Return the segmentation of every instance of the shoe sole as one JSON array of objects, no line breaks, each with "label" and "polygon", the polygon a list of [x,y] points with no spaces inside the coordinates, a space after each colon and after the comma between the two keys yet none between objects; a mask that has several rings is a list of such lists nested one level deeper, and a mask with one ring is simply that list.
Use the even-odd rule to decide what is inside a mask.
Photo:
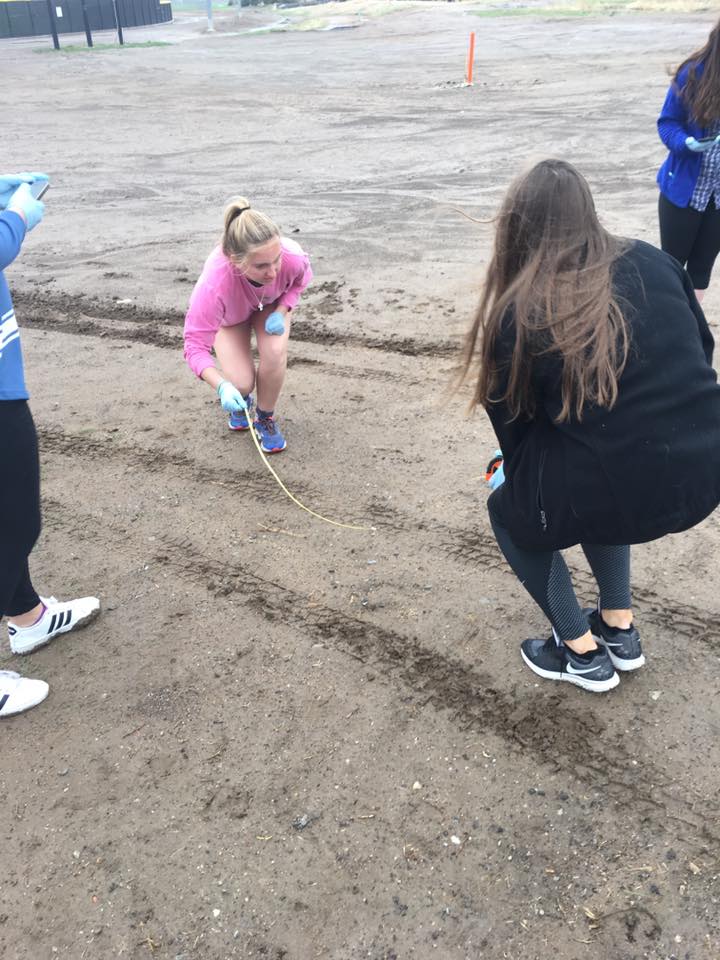
[{"label": "shoe sole", "polygon": [[616,669],[625,672],[635,671],[645,665],[646,661],[644,654],[632,660],[624,659],[615,655],[610,647],[602,636],[597,636],[593,633],[593,637],[599,645],[605,647],[613,664]]},{"label": "shoe sole", "polygon": [[250,430],[250,425],[244,426],[233,426],[228,422],[228,429],[232,432],[246,432]]},{"label": "shoe sole", "polygon": [[23,656],[32,653],[48,644],[59,635],[76,630],[87,625],[98,616],[100,612],[99,607],[84,616],[68,626],[56,630],[46,636],[26,647],[21,649],[16,648],[11,641],[11,650],[13,654]]},{"label": "shoe sole", "polygon": [[603,693],[615,688],[619,683],[619,678],[616,672],[612,677],[602,681],[593,681],[579,675],[544,670],[536,665],[526,656],[525,652],[521,649],[521,656],[528,667],[536,674],[546,679],[564,681],[569,682],[590,692]]}]

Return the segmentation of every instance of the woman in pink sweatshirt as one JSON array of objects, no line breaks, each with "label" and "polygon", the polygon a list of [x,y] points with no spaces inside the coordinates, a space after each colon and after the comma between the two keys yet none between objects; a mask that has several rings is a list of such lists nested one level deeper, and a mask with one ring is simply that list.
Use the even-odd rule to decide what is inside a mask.
[{"label": "woman in pink sweatshirt", "polygon": [[[294,241],[281,237],[277,226],[264,214],[254,210],[245,198],[237,197],[225,209],[223,234],[220,245],[209,256],[191,297],[184,328],[184,355],[192,371],[217,391],[222,408],[229,414],[228,426],[232,430],[241,431],[250,429],[251,392],[256,388],[257,400],[252,424],[265,453],[276,453],[285,449],[286,442],[274,418],[274,409],[285,379],[291,314],[312,277],[309,258]],[[254,330],[259,361],[256,369],[251,347],[251,330]]]}]

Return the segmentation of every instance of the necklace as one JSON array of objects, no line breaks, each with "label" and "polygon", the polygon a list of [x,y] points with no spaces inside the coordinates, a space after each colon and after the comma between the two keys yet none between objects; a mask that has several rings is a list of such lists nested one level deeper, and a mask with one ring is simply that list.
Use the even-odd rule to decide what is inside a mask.
[{"label": "necklace", "polygon": [[263,308],[263,301],[262,294],[258,299],[258,294],[256,292],[256,286],[263,286],[260,284],[256,285],[251,281],[247,278],[246,278],[248,285],[252,289],[253,296],[257,298],[257,302],[256,309],[260,312]]}]

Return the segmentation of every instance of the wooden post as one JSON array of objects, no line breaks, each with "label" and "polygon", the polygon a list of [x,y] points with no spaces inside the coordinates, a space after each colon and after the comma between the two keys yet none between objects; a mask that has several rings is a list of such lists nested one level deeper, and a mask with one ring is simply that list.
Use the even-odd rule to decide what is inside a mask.
[{"label": "wooden post", "polygon": [[59,41],[52,0],[47,0],[47,6],[53,43],[55,50],[59,50],[60,46]]},{"label": "wooden post", "polygon": [[86,0],[81,0],[81,5],[84,27],[86,35],[86,39],[88,47],[93,47],[93,41],[87,11]]},{"label": "wooden post", "polygon": [[121,46],[124,45],[124,40],[122,26],[120,21],[119,0],[112,0],[113,9],[116,25],[118,41]]}]

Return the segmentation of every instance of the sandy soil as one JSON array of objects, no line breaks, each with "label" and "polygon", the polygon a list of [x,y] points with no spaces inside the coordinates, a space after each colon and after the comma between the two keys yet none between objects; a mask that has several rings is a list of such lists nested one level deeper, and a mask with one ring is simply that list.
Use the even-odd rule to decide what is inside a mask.
[{"label": "sandy soil", "polygon": [[[38,586],[63,596],[99,592],[105,615],[18,665],[52,684],[43,706],[2,726],[3,863],[0,938],[6,960],[157,958],[161,960],[487,958],[491,960],[715,960],[720,955],[718,753],[718,516],[687,535],[635,550],[634,592],[649,665],[604,698],[535,682],[517,655],[519,641],[546,628],[498,554],[487,522],[481,473],[494,441],[485,418],[463,419],[463,402],[444,393],[489,251],[490,232],[455,213],[490,216],[511,174],[536,157],[562,154],[586,171],[611,229],[656,240],[654,172],[663,155],[653,127],[666,84],[665,67],[705,38],[712,16],[641,16],[588,19],[478,18],[458,6],[437,5],[336,32],[239,35],[233,18],[209,37],[198,20],[157,30],[173,46],[71,55],[37,54],[28,43],[1,47],[6,86],[19,92],[4,112],[3,168],[45,168],[54,176],[45,220],[10,271],[42,448],[45,528],[32,566]],[[312,253],[317,278],[298,312],[288,380],[280,411],[291,446],[274,464],[293,491],[321,513],[371,526],[357,533],[316,522],[289,503],[265,471],[247,436],[228,435],[214,396],[182,365],[180,324],[191,287],[219,230],[221,205],[234,192],[246,193]],[[461,88],[467,32],[478,30],[477,85]],[[580,592],[592,602],[593,586],[580,555],[570,555]],[[717,283],[706,304],[712,322],[720,307]]]}]

